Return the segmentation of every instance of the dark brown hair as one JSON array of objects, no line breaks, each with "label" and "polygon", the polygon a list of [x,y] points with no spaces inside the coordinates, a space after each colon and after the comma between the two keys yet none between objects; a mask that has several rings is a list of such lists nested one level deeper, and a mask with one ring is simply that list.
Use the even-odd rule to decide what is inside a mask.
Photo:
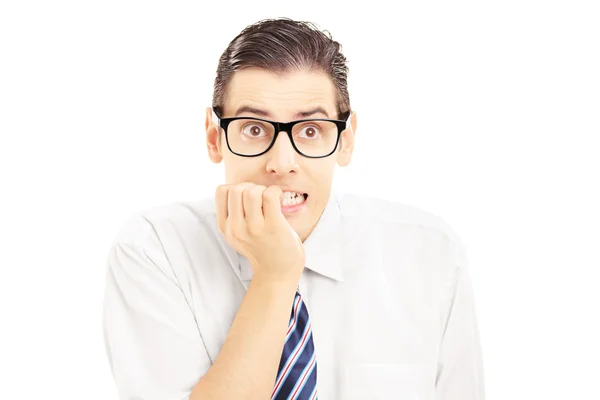
[{"label": "dark brown hair", "polygon": [[337,92],[337,106],[338,118],[351,110],[347,82],[348,69],[346,57],[341,53],[341,45],[333,40],[329,32],[319,30],[313,23],[307,22],[295,21],[288,18],[262,20],[245,28],[239,35],[232,40],[220,58],[214,83],[213,102],[213,108],[221,115],[229,84],[235,71],[252,67],[258,67],[274,73],[282,73],[298,70],[321,71],[329,75],[333,82]]}]

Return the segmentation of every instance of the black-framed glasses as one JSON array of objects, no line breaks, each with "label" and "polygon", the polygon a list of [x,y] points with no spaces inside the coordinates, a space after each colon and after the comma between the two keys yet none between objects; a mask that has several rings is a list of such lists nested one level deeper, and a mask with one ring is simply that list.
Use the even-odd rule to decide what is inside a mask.
[{"label": "black-framed glasses", "polygon": [[266,153],[272,148],[280,132],[286,132],[295,151],[304,157],[313,158],[322,158],[327,157],[334,153],[338,145],[341,134],[347,127],[350,112],[344,113],[341,120],[327,119],[306,119],[287,122],[279,122],[253,117],[242,117],[220,118],[213,109],[213,117],[218,126],[224,130],[227,146],[232,153],[243,157],[255,157]]}]

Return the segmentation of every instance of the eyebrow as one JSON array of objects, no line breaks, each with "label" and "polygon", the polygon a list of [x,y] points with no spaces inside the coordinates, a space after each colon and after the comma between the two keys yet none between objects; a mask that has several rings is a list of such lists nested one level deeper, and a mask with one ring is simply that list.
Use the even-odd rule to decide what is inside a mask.
[{"label": "eyebrow", "polygon": [[[242,106],[236,111],[235,115],[236,117],[243,113],[251,113],[263,117],[267,118],[271,118],[271,114],[268,111],[248,106]],[[295,117],[297,119],[302,119],[307,118],[315,114],[323,114],[327,118],[329,118],[327,111],[322,107],[319,106],[305,111],[296,112]]]}]

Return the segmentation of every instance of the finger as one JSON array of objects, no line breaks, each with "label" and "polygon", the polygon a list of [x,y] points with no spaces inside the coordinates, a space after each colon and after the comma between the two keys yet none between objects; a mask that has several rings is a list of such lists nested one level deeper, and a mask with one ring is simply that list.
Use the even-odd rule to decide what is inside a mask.
[{"label": "finger", "polygon": [[228,214],[229,212],[228,220],[237,221],[243,222],[244,218],[245,218],[243,206],[243,192],[248,188],[254,185],[253,183],[246,182],[234,185],[229,189],[228,198]]},{"label": "finger", "polygon": [[265,221],[272,220],[282,217],[283,215],[281,211],[281,204],[283,193],[280,187],[273,185],[275,186],[269,186],[263,193],[263,212],[265,219]]},{"label": "finger", "polygon": [[224,233],[225,231],[225,224],[228,217],[228,192],[231,185],[221,185],[217,187],[215,194],[215,201],[217,220],[217,224],[221,232]]},{"label": "finger", "polygon": [[245,217],[250,229],[255,230],[261,228],[264,223],[264,217],[262,209],[263,203],[263,193],[266,189],[266,187],[261,185],[256,185],[244,191],[243,198]]}]

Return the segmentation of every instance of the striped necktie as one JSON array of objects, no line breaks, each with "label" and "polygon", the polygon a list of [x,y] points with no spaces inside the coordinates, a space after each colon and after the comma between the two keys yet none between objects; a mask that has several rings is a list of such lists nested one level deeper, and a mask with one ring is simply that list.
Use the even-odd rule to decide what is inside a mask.
[{"label": "striped necktie", "polygon": [[311,324],[306,305],[297,289],[294,300],[286,338],[275,384],[271,397],[272,400],[318,400],[316,387],[317,375],[317,365],[315,355]]}]

